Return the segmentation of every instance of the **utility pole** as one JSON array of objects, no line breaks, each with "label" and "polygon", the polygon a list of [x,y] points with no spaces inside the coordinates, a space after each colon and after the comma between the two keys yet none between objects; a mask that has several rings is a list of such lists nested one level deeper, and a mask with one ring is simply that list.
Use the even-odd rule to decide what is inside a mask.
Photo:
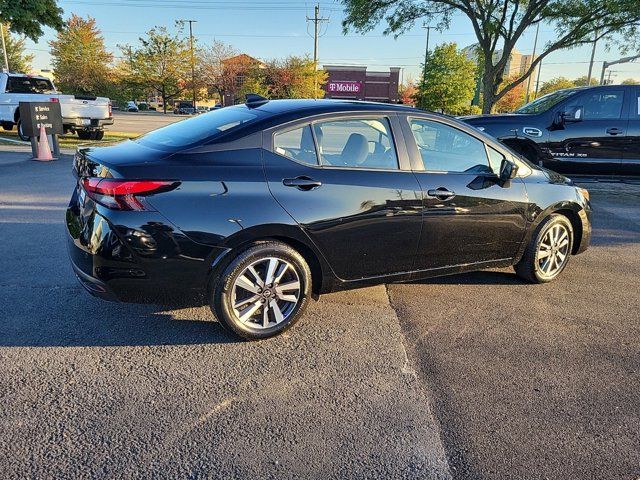
[{"label": "utility pole", "polygon": [[6,72],[9,72],[8,58],[5,41],[4,32],[4,27],[2,21],[0,21],[0,34],[3,52],[4,58],[4,70],[6,70]]},{"label": "utility pole", "polygon": [[314,98],[317,98],[317,91],[318,87],[317,78],[318,56],[319,44],[319,25],[324,22],[328,22],[329,18],[320,17],[320,5],[316,4],[314,8],[314,17],[311,18],[307,16],[306,18],[307,22],[311,21],[314,25],[314,44],[313,59],[315,71],[314,74]]},{"label": "utility pole", "polygon": [[[531,58],[531,59],[532,64],[535,60],[536,51],[540,25],[540,22],[538,21],[536,29],[536,32],[534,42],[533,50]],[[528,78],[527,85],[525,103],[529,103],[530,99],[530,94],[532,78],[532,74],[533,72],[532,71]]]},{"label": "utility pole", "polygon": [[184,23],[188,22],[189,24],[190,54],[191,68],[192,94],[194,113],[196,108],[196,102],[197,94],[195,82],[195,61],[194,52],[193,33],[192,24],[197,22],[197,20],[180,20],[178,21]]},{"label": "utility pole", "polygon": [[598,32],[596,30],[592,48],[592,49],[589,66],[587,80],[587,86],[591,86],[591,80],[594,61],[597,43]]}]

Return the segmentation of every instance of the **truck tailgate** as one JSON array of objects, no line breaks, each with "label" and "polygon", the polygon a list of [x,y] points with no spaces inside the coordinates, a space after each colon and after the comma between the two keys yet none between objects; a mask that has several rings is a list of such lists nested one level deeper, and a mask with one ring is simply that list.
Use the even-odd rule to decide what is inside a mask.
[{"label": "truck tailgate", "polygon": [[68,95],[61,95],[60,99],[62,114],[63,118],[80,118],[103,119],[109,118],[109,100],[101,97],[87,97]]}]

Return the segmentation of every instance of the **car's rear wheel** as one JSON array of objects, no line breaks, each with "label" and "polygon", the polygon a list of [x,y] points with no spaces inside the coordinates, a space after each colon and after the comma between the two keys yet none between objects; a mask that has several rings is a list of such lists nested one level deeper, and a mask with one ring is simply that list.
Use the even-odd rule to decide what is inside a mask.
[{"label": "car's rear wheel", "polygon": [[88,140],[92,139],[93,132],[88,130],[77,130],[77,134],[79,138],[80,139],[84,140]]},{"label": "car's rear wheel", "polygon": [[571,223],[565,216],[558,214],[553,214],[543,221],[537,229],[520,262],[515,265],[515,271],[522,278],[533,283],[545,283],[554,280],[565,268],[569,260],[573,246],[573,229]]},{"label": "car's rear wheel", "polygon": [[213,312],[222,325],[242,337],[253,340],[271,337],[281,333],[294,324],[305,311],[311,289],[311,273],[306,261],[297,251],[285,244],[272,241],[257,244],[240,253],[225,269],[223,273],[212,278],[210,303]]}]

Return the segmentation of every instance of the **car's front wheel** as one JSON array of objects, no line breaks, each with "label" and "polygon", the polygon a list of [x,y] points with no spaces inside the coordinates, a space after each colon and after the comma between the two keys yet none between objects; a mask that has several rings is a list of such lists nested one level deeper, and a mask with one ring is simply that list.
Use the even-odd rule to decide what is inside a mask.
[{"label": "car's front wheel", "polygon": [[544,283],[552,281],[563,271],[567,264],[572,251],[574,234],[570,221],[564,216],[560,214],[552,214],[539,225],[521,260],[514,267],[517,274],[522,278],[533,283]]},{"label": "car's front wheel", "polygon": [[224,269],[223,273],[212,278],[209,290],[211,295],[210,302],[213,313],[223,326],[242,337],[253,340],[271,337],[281,333],[294,324],[304,312],[311,290],[311,272],[305,260],[296,250],[285,244],[274,241],[267,241],[255,245],[242,252]]}]

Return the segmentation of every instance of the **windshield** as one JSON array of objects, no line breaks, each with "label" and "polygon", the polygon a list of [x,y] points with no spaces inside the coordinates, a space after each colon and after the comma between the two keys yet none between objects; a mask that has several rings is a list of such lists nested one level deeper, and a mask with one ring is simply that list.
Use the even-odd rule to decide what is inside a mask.
[{"label": "windshield", "polygon": [[181,148],[191,146],[248,123],[257,118],[256,114],[247,111],[246,107],[230,107],[220,109],[169,125],[148,133],[135,141],[145,145],[173,148]]},{"label": "windshield", "polygon": [[544,112],[548,110],[567,98],[578,92],[576,89],[566,89],[564,90],[559,90],[543,96],[523,106],[514,112],[516,113],[523,114],[536,114]]},{"label": "windshield", "polygon": [[9,77],[6,89],[6,93],[17,93],[40,94],[53,93],[54,89],[50,80],[41,78],[25,77]]}]

